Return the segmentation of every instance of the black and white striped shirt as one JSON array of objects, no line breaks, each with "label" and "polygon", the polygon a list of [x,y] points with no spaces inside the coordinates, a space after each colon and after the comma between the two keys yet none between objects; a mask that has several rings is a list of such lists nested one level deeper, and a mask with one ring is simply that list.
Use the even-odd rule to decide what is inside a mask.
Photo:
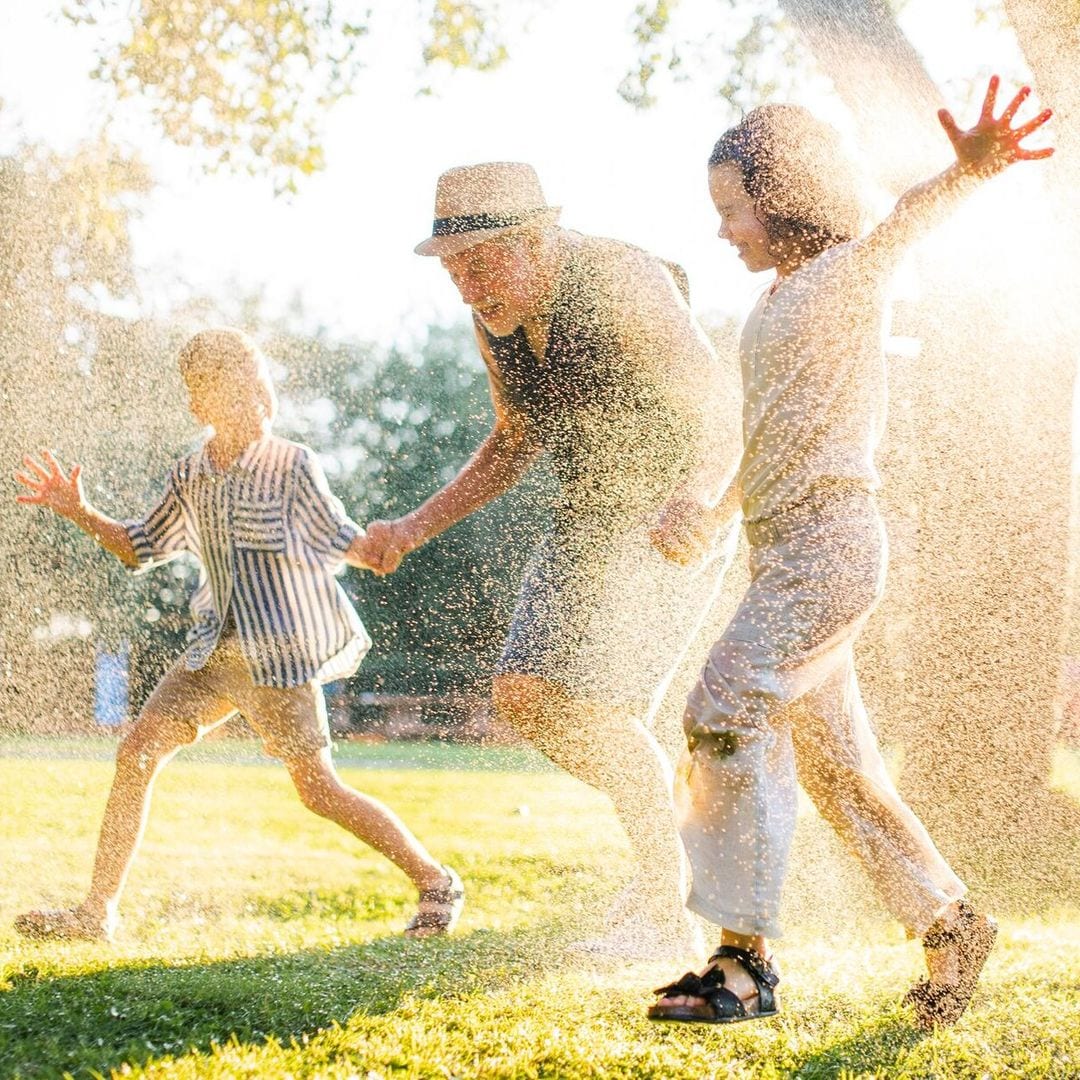
[{"label": "black and white striped shirt", "polygon": [[190,670],[200,669],[212,654],[230,611],[255,685],[290,688],[311,681],[328,682],[352,674],[372,644],[360,620],[334,575],[344,567],[343,555],[360,530],[330,490],[316,454],[308,447],[270,435],[250,445],[226,471],[216,470],[203,449],[177,462],[170,472],[162,498],[146,517],[125,522],[142,571],[188,551],[201,562],[200,582],[190,602],[194,621],[185,658]]}]

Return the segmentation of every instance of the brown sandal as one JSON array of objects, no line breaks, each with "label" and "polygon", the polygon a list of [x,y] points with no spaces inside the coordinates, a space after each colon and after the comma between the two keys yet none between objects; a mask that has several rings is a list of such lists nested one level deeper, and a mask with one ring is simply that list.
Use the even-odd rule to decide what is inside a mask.
[{"label": "brown sandal", "polygon": [[23,937],[36,940],[78,940],[108,942],[112,941],[116,927],[116,920],[105,917],[96,918],[79,908],[49,910],[35,910],[19,915],[14,921],[14,929]]},{"label": "brown sandal", "polygon": [[450,867],[442,867],[449,879],[447,884],[420,892],[417,912],[404,929],[405,936],[419,938],[446,934],[453,930],[459,919],[464,905],[464,887],[458,875]]},{"label": "brown sandal", "polygon": [[961,900],[958,905],[958,914],[951,926],[944,926],[939,919],[922,938],[924,949],[957,948],[958,977],[956,983],[943,983],[928,979],[921,980],[905,995],[904,1002],[914,1007],[918,1025],[925,1029],[954,1024],[965,1011],[972,997],[977,981],[997,935],[997,923],[990,917],[977,914],[967,901]]}]

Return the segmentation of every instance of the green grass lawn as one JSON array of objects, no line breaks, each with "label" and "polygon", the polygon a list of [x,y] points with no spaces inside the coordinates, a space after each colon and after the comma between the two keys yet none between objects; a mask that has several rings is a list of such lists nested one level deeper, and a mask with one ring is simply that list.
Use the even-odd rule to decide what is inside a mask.
[{"label": "green grass lawn", "polygon": [[[338,757],[348,782],[391,803],[438,855],[462,870],[470,902],[459,933],[447,941],[409,942],[398,936],[415,898],[403,876],[340,831],[302,810],[283,771],[247,745],[213,744],[172,764],[161,777],[146,840],[128,886],[121,934],[114,946],[24,944],[9,928],[14,914],[31,906],[73,902],[87,881],[97,825],[111,773],[106,742],[0,742],[0,1078],[65,1076],[415,1078],[478,1077],[919,1077],[1080,1077],[1080,904],[1051,899],[1024,918],[1008,917],[973,1007],[956,1028],[927,1036],[916,1031],[898,999],[920,972],[920,952],[867,894],[867,885],[813,814],[802,816],[788,898],[789,933],[779,945],[785,1012],[776,1020],[725,1028],[652,1025],[644,1017],[650,987],[678,972],[664,967],[583,964],[565,949],[568,942],[598,931],[607,902],[630,872],[627,848],[603,799],[523,751],[472,752],[453,747],[345,747]],[[1080,797],[1080,758],[1062,755],[1059,782]]]}]

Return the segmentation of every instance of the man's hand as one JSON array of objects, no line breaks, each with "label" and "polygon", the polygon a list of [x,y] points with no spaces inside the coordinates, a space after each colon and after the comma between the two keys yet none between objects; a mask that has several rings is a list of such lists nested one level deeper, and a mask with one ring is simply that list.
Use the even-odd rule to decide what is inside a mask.
[{"label": "man's hand", "polygon": [[15,472],[15,479],[29,489],[29,494],[23,494],[16,497],[20,503],[44,506],[69,519],[75,519],[86,507],[81,481],[81,465],[74,463],[68,476],[50,451],[42,450],[40,462],[29,454],[23,457],[23,470]]},{"label": "man's hand", "polygon": [[375,574],[381,576],[394,572],[400,565],[405,555],[421,545],[424,540],[417,536],[414,527],[404,517],[392,521],[378,520],[370,522],[365,529],[365,535],[357,539],[352,546],[357,558]]},{"label": "man's hand", "polygon": [[944,108],[938,111],[939,120],[953,146],[959,165],[967,171],[984,176],[998,173],[1017,161],[1036,160],[1049,157],[1054,153],[1054,148],[1026,149],[1019,144],[1026,138],[1044,125],[1052,115],[1052,110],[1046,109],[1033,119],[1014,129],[1010,125],[1019,108],[1030,94],[1030,87],[1023,85],[997,120],[993,115],[1000,78],[996,74],[990,79],[979,119],[975,126],[967,130],[961,130],[950,112]]},{"label": "man's hand", "polygon": [[683,565],[690,565],[703,559],[709,554],[715,545],[721,523],[718,519],[717,511],[695,499],[685,496],[678,496],[669,500],[662,510],[657,524],[649,530],[649,537],[654,547],[668,560]]}]

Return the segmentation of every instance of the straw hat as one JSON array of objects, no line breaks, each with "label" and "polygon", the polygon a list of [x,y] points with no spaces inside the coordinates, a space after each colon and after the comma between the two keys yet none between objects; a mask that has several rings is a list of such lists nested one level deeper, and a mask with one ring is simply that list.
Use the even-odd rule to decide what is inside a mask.
[{"label": "straw hat", "polygon": [[443,256],[457,253],[486,240],[518,228],[555,224],[561,208],[547,206],[535,169],[524,163],[495,162],[453,168],[443,173],[437,183],[434,220],[431,236],[413,249],[418,255]]}]

